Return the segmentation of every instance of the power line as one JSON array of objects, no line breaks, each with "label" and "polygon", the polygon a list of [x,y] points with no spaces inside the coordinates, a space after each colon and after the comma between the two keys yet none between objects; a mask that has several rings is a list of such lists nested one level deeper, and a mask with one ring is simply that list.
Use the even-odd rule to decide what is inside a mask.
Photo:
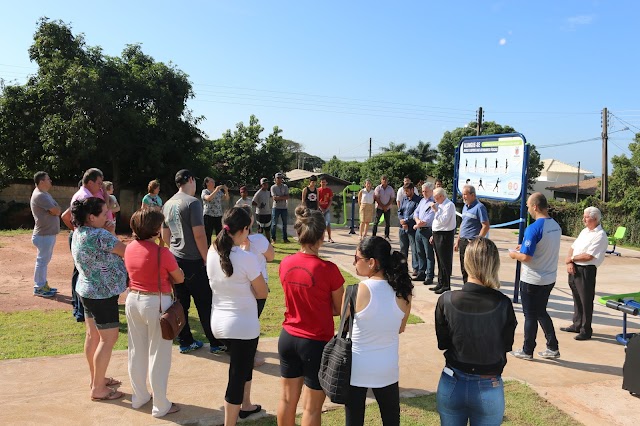
[{"label": "power line", "polygon": [[[621,119],[617,116],[612,113],[610,113],[611,115],[623,124],[627,126],[633,127],[639,130],[640,132],[640,127],[636,126]],[[627,130],[629,130],[628,127]],[[635,136],[635,133],[634,134]]]},{"label": "power line", "polygon": [[[580,140],[576,141],[553,144],[546,145],[536,146],[536,149],[548,148],[553,147],[571,145],[583,143],[588,142],[597,141],[601,140],[601,137],[595,137],[593,138]],[[620,132],[627,130],[628,130],[628,128],[624,128],[624,129],[617,130],[609,132],[609,134]]]}]

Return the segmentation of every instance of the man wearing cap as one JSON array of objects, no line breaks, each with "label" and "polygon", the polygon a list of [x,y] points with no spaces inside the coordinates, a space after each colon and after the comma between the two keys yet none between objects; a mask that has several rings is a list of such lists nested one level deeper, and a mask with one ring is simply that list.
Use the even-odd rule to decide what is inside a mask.
[{"label": "man wearing cap", "polygon": [[246,186],[242,186],[239,190],[240,194],[240,198],[236,201],[235,206],[237,207],[252,206],[252,201],[251,197],[248,196],[248,192]]},{"label": "man wearing cap", "polygon": [[270,190],[273,201],[272,219],[273,221],[271,231],[271,239],[275,244],[276,238],[276,232],[278,217],[281,217],[282,225],[283,242],[288,243],[289,241],[287,237],[287,225],[288,211],[287,207],[289,196],[289,190],[287,185],[283,183],[283,173],[276,173],[275,178],[275,184],[271,186]]},{"label": "man wearing cap", "polygon": [[486,207],[482,203],[477,200],[475,188],[471,185],[464,185],[462,193],[464,204],[462,212],[462,220],[458,237],[454,246],[454,251],[459,251],[461,271],[463,279],[463,283],[467,283],[468,274],[464,267],[464,257],[468,243],[478,237],[485,237],[490,230],[490,224]]},{"label": "man wearing cap", "polygon": [[187,353],[202,347],[203,343],[194,339],[189,324],[188,313],[192,296],[196,306],[202,328],[210,343],[210,352],[217,353],[225,350],[222,344],[213,336],[210,323],[212,300],[212,293],[206,272],[207,240],[205,233],[202,205],[198,199],[194,197],[196,190],[196,183],[195,178],[189,170],[183,169],[175,175],[175,182],[179,191],[164,204],[163,211],[165,218],[162,229],[162,239],[169,244],[169,249],[176,258],[179,266],[184,271],[185,279],[183,284],[175,286],[175,292],[184,309],[186,323],[178,337],[181,353]]},{"label": "man wearing cap", "polygon": [[270,230],[272,218],[271,214],[270,201],[271,195],[269,187],[269,182],[267,178],[262,178],[260,181],[260,188],[254,195],[252,201],[252,205],[255,206],[256,221],[258,226],[258,232],[261,233],[270,241]]}]

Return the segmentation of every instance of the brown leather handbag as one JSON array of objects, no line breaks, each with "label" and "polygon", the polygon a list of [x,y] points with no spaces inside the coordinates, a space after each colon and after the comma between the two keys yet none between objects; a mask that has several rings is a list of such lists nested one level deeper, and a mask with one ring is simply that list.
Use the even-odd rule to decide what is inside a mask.
[{"label": "brown leather handbag", "polygon": [[[160,301],[159,311],[161,313],[160,322],[163,340],[174,340],[182,330],[186,322],[183,307],[175,295],[175,288],[173,282],[171,282],[172,288],[172,298],[173,302],[171,306],[163,313]],[[158,287],[160,300],[162,297],[160,268],[161,248],[158,246]]]}]

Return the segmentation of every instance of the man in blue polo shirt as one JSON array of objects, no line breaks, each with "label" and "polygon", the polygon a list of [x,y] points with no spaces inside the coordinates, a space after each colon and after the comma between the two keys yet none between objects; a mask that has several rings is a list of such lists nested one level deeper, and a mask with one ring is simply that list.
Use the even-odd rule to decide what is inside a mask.
[{"label": "man in blue polo shirt", "polygon": [[459,251],[460,257],[460,264],[464,284],[467,282],[468,274],[464,267],[464,256],[468,243],[475,238],[486,236],[490,228],[490,224],[486,207],[482,203],[477,200],[475,188],[471,185],[464,185],[462,193],[464,204],[462,212],[462,220],[457,240],[454,246],[454,251]]},{"label": "man in blue polo shirt", "polygon": [[547,350],[537,353],[541,358],[554,359],[560,357],[558,342],[552,320],[547,311],[547,305],[550,294],[556,282],[558,260],[561,236],[561,228],[555,220],[549,217],[546,197],[540,193],[534,193],[528,198],[527,205],[529,213],[535,220],[525,231],[522,245],[508,252],[511,258],[522,262],[522,267],[520,281],[520,292],[523,312],[525,317],[524,330],[524,343],[522,349],[511,352],[513,356],[521,359],[532,360],[535,347],[538,324],[542,327],[546,338]]}]

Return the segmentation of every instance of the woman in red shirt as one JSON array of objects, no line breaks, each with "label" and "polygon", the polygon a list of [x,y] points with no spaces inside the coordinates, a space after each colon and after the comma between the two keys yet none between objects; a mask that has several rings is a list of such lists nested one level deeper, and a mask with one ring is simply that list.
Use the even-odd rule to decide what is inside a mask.
[{"label": "woman in red shirt", "polygon": [[[128,367],[132,388],[132,407],[137,409],[148,402],[153,395],[152,417],[159,417],[179,411],[180,407],[167,399],[166,393],[172,353],[172,341],[163,339],[159,320],[162,313],[172,305],[172,289],[170,280],[182,284],[185,276],[168,248],[158,246],[155,242],[159,235],[164,216],[157,208],[146,207],[132,214],[130,224],[135,240],[127,245],[124,257],[125,265],[130,279],[129,290],[125,307],[128,326]],[[147,389],[147,372],[149,372],[149,380],[151,387],[151,394]]]},{"label": "woman in red shirt", "polygon": [[302,420],[302,424],[313,425],[321,425],[321,409],[326,397],[317,378],[322,354],[325,344],[333,337],[334,329],[333,316],[339,315],[342,301],[344,278],[336,265],[319,257],[319,250],[323,242],[326,226],[322,212],[299,206],[295,210],[296,218],[295,228],[301,246],[300,251],[283,259],[280,265],[279,274],[284,291],[286,308],[282,331],[279,338],[278,345],[282,383],[282,392],[277,414],[278,425],[283,426],[295,425],[296,408],[302,391],[302,385],[306,386]]}]

